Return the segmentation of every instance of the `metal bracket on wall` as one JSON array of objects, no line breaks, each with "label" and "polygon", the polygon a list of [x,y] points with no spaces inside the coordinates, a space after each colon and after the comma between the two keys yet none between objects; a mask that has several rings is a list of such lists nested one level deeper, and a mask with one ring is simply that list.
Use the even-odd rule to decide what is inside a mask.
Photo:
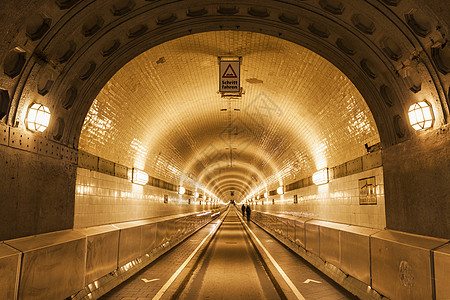
[{"label": "metal bracket on wall", "polygon": [[39,136],[38,134],[17,128],[11,127],[7,125],[0,124],[0,145],[4,145],[34,153],[54,158],[61,159],[73,164],[77,164],[78,160],[77,149],[73,149],[59,143],[49,140],[44,136]]},{"label": "metal bracket on wall", "polygon": [[61,151],[62,145],[56,143],[42,138],[41,137],[38,141],[38,149],[37,153],[40,154],[56,158],[61,158]]},{"label": "metal bracket on wall", "polygon": [[61,155],[62,159],[74,164],[78,164],[78,150],[76,149],[71,148],[63,146],[63,147],[61,150]]},{"label": "metal bracket on wall", "polygon": [[11,147],[31,152],[36,153],[37,153],[38,144],[37,137],[33,134],[22,130],[17,128],[10,127],[9,143],[7,144]]},{"label": "metal bracket on wall", "polygon": [[102,158],[99,158],[98,163],[98,170],[99,172],[114,176],[115,174],[115,163]]},{"label": "metal bracket on wall", "polygon": [[7,147],[9,140],[9,126],[1,124],[0,125],[0,145],[6,145]]},{"label": "metal bracket on wall", "polygon": [[80,150],[78,152],[78,166],[82,168],[98,171],[98,165],[99,157]]}]

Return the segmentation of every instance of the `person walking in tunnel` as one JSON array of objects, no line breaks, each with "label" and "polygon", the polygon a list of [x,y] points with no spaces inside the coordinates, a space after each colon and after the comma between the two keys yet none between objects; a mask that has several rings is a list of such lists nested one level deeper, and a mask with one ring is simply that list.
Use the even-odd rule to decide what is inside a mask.
[{"label": "person walking in tunnel", "polygon": [[241,208],[242,212],[242,216],[245,217],[245,211],[246,209],[244,204],[243,203]]},{"label": "person walking in tunnel", "polygon": [[251,211],[250,205],[247,205],[246,209],[247,221],[250,221]]}]

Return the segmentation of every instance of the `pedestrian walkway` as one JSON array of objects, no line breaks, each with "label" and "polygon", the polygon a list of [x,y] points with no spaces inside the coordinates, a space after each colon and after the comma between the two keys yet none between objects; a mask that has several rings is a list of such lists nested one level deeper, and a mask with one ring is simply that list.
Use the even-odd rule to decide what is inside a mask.
[{"label": "pedestrian walkway", "polygon": [[[242,224],[241,213],[232,207],[213,239],[199,260],[197,265],[193,270],[192,276],[186,280],[184,289],[179,295],[179,299],[280,299],[279,289],[275,288],[264,269],[264,265],[252,244]],[[102,297],[101,299],[122,300],[144,300],[153,299],[186,260],[199,245],[223,221],[219,219],[212,222],[128,280]],[[248,228],[256,237],[276,262],[301,295],[296,299],[319,299],[323,300],[356,299],[355,297],[333,282],[303,259],[280,243],[270,235],[253,223],[244,221]],[[176,285],[183,281],[182,278],[176,281]],[[171,287],[172,292],[178,287]],[[188,267],[193,268],[192,262]]]}]

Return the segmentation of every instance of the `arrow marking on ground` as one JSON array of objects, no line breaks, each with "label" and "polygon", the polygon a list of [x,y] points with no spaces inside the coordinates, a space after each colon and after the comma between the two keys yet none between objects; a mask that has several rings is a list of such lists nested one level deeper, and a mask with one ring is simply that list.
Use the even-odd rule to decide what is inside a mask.
[{"label": "arrow marking on ground", "polygon": [[147,283],[160,280],[161,279],[155,279],[149,280],[145,278],[140,279],[145,282],[146,283]]},{"label": "arrow marking on ground", "polygon": [[320,284],[322,282],[310,279],[308,279],[306,280],[302,283],[306,283],[306,284],[311,282]]}]

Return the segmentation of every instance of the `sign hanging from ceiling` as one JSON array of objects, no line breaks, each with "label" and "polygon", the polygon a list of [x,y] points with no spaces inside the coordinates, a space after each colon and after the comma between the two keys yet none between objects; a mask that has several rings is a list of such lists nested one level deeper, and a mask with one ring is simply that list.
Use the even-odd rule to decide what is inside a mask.
[{"label": "sign hanging from ceiling", "polygon": [[240,93],[240,60],[220,60],[219,63],[219,92],[224,93]]}]

